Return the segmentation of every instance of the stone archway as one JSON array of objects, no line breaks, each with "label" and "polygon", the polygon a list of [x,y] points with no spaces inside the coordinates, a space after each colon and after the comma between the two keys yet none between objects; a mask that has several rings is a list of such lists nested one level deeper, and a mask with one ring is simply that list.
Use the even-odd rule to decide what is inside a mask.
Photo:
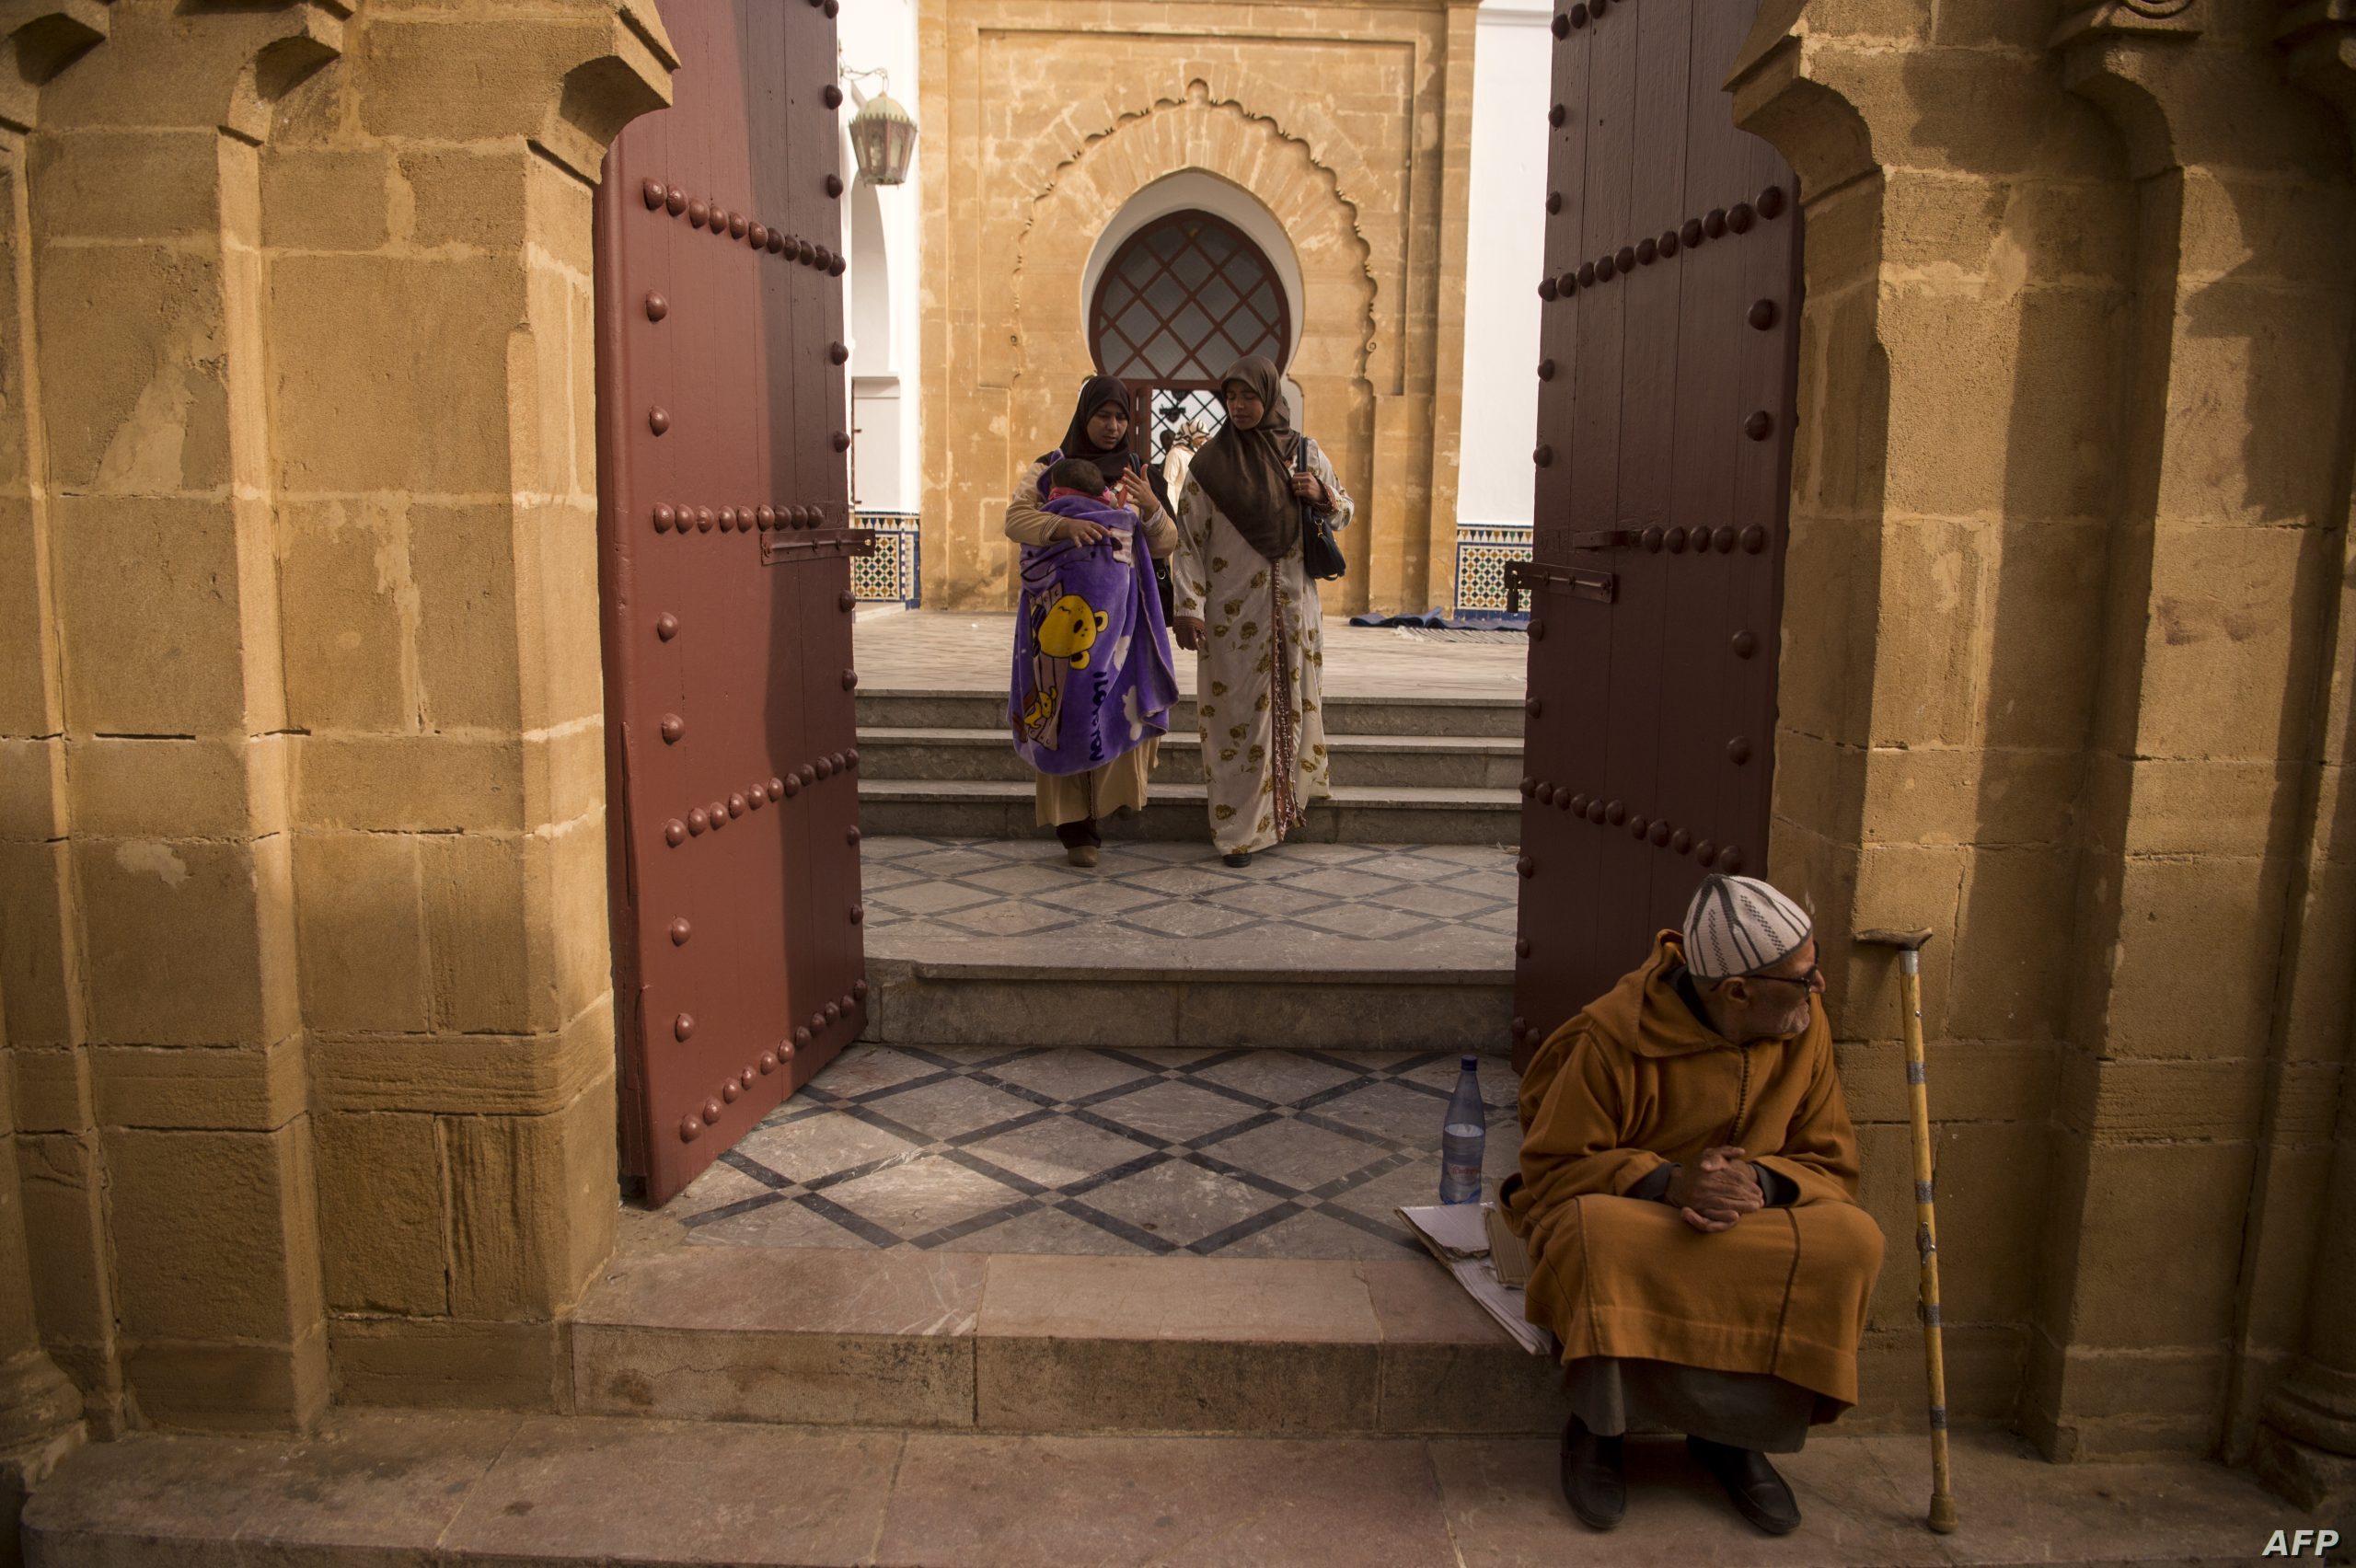
[{"label": "stone archway", "polygon": [[[1369,372],[1378,354],[1375,275],[1369,248],[1334,170],[1318,161],[1305,142],[1233,102],[1216,102],[1197,81],[1182,102],[1165,102],[1089,142],[1053,171],[1033,202],[1012,267],[1011,439],[1020,448],[1025,432],[1062,427],[1071,389],[1092,368],[1084,314],[1075,306],[1098,239],[1138,193],[1173,175],[1195,171],[1224,182],[1267,211],[1281,227],[1299,266],[1302,300],[1290,372],[1321,422],[1316,433],[1349,488],[1363,494],[1370,481],[1373,427]],[[1348,596],[1363,594],[1367,537],[1354,540]]]}]

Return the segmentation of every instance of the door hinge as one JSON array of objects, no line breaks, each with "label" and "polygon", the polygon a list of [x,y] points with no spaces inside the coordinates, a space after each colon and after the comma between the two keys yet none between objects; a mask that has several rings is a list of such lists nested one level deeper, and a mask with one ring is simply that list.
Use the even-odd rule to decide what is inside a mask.
[{"label": "door hinge", "polygon": [[1607,604],[1616,599],[1616,574],[1579,568],[1567,568],[1537,561],[1514,561],[1507,563],[1505,574],[1508,614],[1521,611],[1524,594],[1542,585],[1566,587],[1573,596]]}]

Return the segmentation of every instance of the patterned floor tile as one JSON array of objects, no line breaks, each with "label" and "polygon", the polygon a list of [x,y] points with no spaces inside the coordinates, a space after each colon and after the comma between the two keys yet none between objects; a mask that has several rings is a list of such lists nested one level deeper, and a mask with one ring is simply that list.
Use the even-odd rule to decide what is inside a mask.
[{"label": "patterned floor tile", "polygon": [[1303,1211],[1231,1240],[1218,1250],[1218,1257],[1267,1258],[1323,1258],[1358,1260],[1384,1260],[1427,1255],[1402,1223],[1393,1220],[1388,1229],[1379,1232],[1317,1211]]},{"label": "patterned floor tile", "polygon": [[895,1124],[930,1135],[935,1140],[948,1140],[1037,1113],[1041,1109],[1033,1101],[961,1076],[863,1101],[863,1109]]},{"label": "patterned floor tile", "polygon": [[940,917],[973,906],[993,904],[998,895],[988,889],[967,886],[959,882],[920,878],[881,891],[863,883],[866,897],[882,912]]},{"label": "patterned floor tile", "polygon": [[1086,1182],[1117,1167],[1155,1156],[1156,1151],[1149,1146],[1068,1116],[1057,1116],[964,1145],[966,1152],[994,1167],[1011,1172],[1039,1185],[1062,1191]]},{"label": "patterned floor tile", "polygon": [[[824,1069],[810,1086],[826,1100],[857,1098],[921,1078],[938,1076],[945,1070],[941,1065],[886,1046],[854,1044]],[[783,1108],[784,1116],[810,1110],[808,1103],[795,1100]]]},{"label": "patterned floor tile", "polygon": [[[1413,1246],[1392,1210],[1437,1195],[1439,1123],[1457,1062],[1449,1053],[1242,1051],[1210,1046],[1138,1050],[981,1047],[916,1050],[855,1044],[686,1190],[664,1212],[699,1245],[856,1247],[1082,1254],[1195,1252],[1222,1256],[1355,1259],[1408,1255]],[[1490,1106],[1486,1174],[1491,1192],[1519,1153],[1509,1071],[1484,1062],[1481,1080]]]},{"label": "patterned floor tile", "polygon": [[1091,1051],[1075,1049],[1034,1052],[988,1069],[989,1075],[1065,1101],[1075,1101],[1120,1085],[1136,1083],[1159,1070],[1159,1066],[1122,1060]]},{"label": "patterned floor tile", "polygon": [[1312,871],[1285,878],[1284,885],[1326,895],[1329,899],[1350,900],[1387,896],[1403,885],[1397,879],[1373,875],[1361,870],[1336,868]]},{"label": "patterned floor tile", "polygon": [[1046,895],[1062,904],[1062,894],[1072,890],[1077,881],[1068,864],[1023,862],[968,874],[961,879],[964,885],[1017,897],[1037,894]]},{"label": "patterned floor tile", "polygon": [[893,1166],[826,1189],[826,1201],[869,1220],[904,1239],[913,1240],[1005,1207],[1015,1195],[1005,1184],[944,1156],[927,1156]]},{"label": "patterned floor tile", "polygon": [[769,1193],[773,1188],[729,1163],[722,1162],[708,1168],[673,1200],[682,1216],[699,1214],[719,1209]]},{"label": "patterned floor tile", "polygon": [[1390,1137],[1405,1144],[1438,1143],[1440,1119],[1446,1105],[1446,1098],[1403,1083],[1387,1081],[1373,1084],[1316,1105],[1315,1113],[1321,1118]]},{"label": "patterned floor tile", "polygon": [[1398,940],[1432,930],[1437,923],[1427,916],[1400,910],[1361,906],[1305,912],[1296,917],[1296,923],[1334,934],[1364,938]]},{"label": "patterned floor tile", "polygon": [[872,953],[887,958],[942,958],[969,942],[1003,943],[1085,925],[1145,953],[1176,937],[1195,945],[1191,956],[1205,963],[1249,962],[1289,943],[1301,951],[1364,950],[1407,966],[1508,967],[1519,884],[1507,850],[1476,847],[1467,856],[1452,847],[1289,845],[1242,870],[1204,863],[1200,846],[1126,845],[1092,870],[1068,867],[1058,846],[1035,840],[869,839],[868,938]]},{"label": "patterned floor tile", "polygon": [[1276,1050],[1255,1050],[1239,1054],[1230,1060],[1197,1068],[1199,1078],[1270,1101],[1287,1104],[1332,1089],[1360,1075],[1346,1066],[1304,1054]]},{"label": "patterned floor tile", "polygon": [[1250,914],[1198,903],[1166,903],[1127,910],[1119,919],[1123,926],[1152,934],[1177,937],[1197,937],[1218,935],[1261,923]]},{"label": "patterned floor tile", "polygon": [[829,1114],[787,1123],[766,1122],[737,1145],[737,1152],[791,1182],[809,1182],[832,1173],[907,1154],[922,1145],[853,1117]]},{"label": "patterned floor tile", "polygon": [[1064,1256],[1105,1255],[1150,1255],[1152,1249],[1135,1243],[1096,1224],[1054,1207],[1041,1207],[943,1241],[937,1250]]},{"label": "patterned floor tile", "polygon": [[773,1194],[759,1203],[698,1217],[688,1231],[689,1241],[699,1245],[847,1248],[873,1244],[858,1232],[792,1199]]},{"label": "patterned floor tile", "polygon": [[1386,907],[1440,919],[1456,919],[1493,910],[1496,906],[1490,900],[1450,888],[1411,883],[1396,887],[1382,896]]},{"label": "patterned floor tile", "polygon": [[1282,1201],[1233,1178],[1209,1171],[1182,1160],[1167,1161],[1088,1193],[1083,1201],[1090,1207],[1178,1247],[1207,1251],[1219,1250],[1198,1245],[1269,1211]]},{"label": "patterned floor tile", "polygon": [[1254,1107],[1175,1078],[1093,1105],[1086,1114],[1114,1123],[1123,1128],[1172,1143],[1185,1143],[1228,1128],[1264,1113]]},{"label": "patterned floor tile", "polygon": [[976,935],[994,937],[1029,936],[1081,925],[1083,919],[1074,911],[1041,902],[1008,900],[964,908],[941,917],[946,923]]},{"label": "patterned floor tile", "polygon": [[1303,1193],[1347,1179],[1387,1158],[1387,1150],[1366,1141],[1287,1118],[1208,1145],[1200,1151],[1212,1159],[1258,1173]]}]

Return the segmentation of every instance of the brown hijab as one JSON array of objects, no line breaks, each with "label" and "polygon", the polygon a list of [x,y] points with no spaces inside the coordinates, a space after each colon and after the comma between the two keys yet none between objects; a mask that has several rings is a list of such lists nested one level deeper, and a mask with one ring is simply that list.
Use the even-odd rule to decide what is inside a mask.
[{"label": "brown hijab", "polygon": [[1289,425],[1279,373],[1270,359],[1255,355],[1240,360],[1221,379],[1222,393],[1228,383],[1242,383],[1259,394],[1265,409],[1260,423],[1246,432],[1226,422],[1195,457],[1189,471],[1245,540],[1262,556],[1276,560],[1299,548],[1301,536],[1300,503],[1289,486],[1292,466],[1301,437]]}]

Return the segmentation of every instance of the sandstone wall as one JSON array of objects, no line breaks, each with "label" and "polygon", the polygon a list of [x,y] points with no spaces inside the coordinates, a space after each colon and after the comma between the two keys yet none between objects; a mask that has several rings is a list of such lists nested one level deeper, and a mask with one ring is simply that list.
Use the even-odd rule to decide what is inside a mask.
[{"label": "sandstone wall", "polygon": [[1005,498],[1020,467],[1058,441],[1091,360],[1080,300],[1083,270],[1095,239],[1139,189],[1185,169],[1231,181],[1273,212],[1295,243],[1306,294],[1292,375],[1303,389],[1310,426],[1359,503],[1356,525],[1343,536],[1350,574],[1327,591],[1327,611],[1432,606],[1452,592],[1456,440],[1461,407],[1473,9],[1463,0],[1381,7],[1341,0],[1277,11],[1239,5],[1091,4],[1083,0],[925,0],[918,17],[930,126],[922,278],[925,381],[924,591],[928,606],[999,608],[1011,604],[1011,548],[1000,533]]},{"label": "sandstone wall", "polygon": [[331,1398],[553,1403],[560,1317],[611,1244],[615,1159],[596,593],[591,199],[606,141],[668,93],[669,49],[653,14],[607,0],[489,0],[459,9],[375,0],[357,16],[328,1],[214,9],[121,0],[82,24],[81,51],[15,106],[0,153],[0,273],[8,282],[0,402],[0,974],[34,1298],[47,1347],[80,1386],[92,1424],[300,1424]]},{"label": "sandstone wall", "polygon": [[[1828,930],[1926,926],[1940,933],[1925,962],[1953,1404],[2014,1419],[2056,1457],[2248,1446],[2262,1400],[2300,1340],[2348,1040],[2352,925],[2342,635],[2351,421],[2348,127],[2295,59],[2321,31],[2326,72],[2346,68],[2346,11],[2250,0],[2142,0],[2096,6],[1769,0],[1735,79],[1738,120],[1782,147],[1803,177],[1808,274],[1778,741],[1775,875],[1812,893]],[[1834,940],[1849,1084],[1864,1116],[1875,1204],[1896,1240],[1911,1231],[1889,960]],[[1875,1341],[1888,1356],[1912,1356],[1911,1259],[1900,1244],[1875,1307]]]}]

